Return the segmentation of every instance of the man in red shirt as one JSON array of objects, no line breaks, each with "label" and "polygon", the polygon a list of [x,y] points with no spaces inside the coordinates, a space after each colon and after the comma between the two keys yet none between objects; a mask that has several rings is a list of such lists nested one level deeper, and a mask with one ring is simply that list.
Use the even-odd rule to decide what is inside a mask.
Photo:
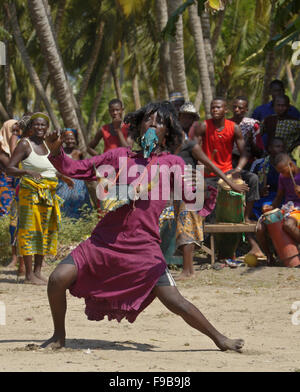
[{"label": "man in red shirt", "polygon": [[[216,97],[211,104],[211,119],[206,120],[198,125],[195,130],[194,137],[202,147],[203,150],[210,160],[225,173],[231,173],[233,178],[240,177],[248,184],[249,190],[246,194],[245,221],[249,222],[253,206],[255,201],[260,199],[258,181],[258,177],[253,173],[243,170],[248,161],[248,155],[245,146],[245,142],[240,128],[238,124],[225,118],[227,111],[226,101],[222,98]],[[220,179],[213,173],[205,173],[206,183],[216,187],[217,181]],[[237,166],[233,169],[232,160],[232,152],[235,143],[240,154]]]},{"label": "man in red shirt", "polygon": [[109,102],[108,109],[109,107],[109,113],[112,119],[112,123],[103,125],[97,132],[93,140],[88,144],[88,148],[87,150],[90,155],[95,156],[99,154],[95,149],[103,137],[104,143],[104,152],[119,147],[132,147],[133,143],[132,139],[128,135],[128,131],[129,125],[122,122],[124,109],[122,101],[118,99],[114,99]]}]

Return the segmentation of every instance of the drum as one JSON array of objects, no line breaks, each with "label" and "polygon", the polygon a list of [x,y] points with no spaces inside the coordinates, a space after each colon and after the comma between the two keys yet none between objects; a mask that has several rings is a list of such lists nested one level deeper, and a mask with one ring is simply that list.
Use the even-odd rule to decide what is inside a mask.
[{"label": "drum", "polygon": [[[245,195],[241,193],[237,193],[231,190],[231,189],[221,178],[218,182],[218,192],[216,204],[216,223],[240,223],[244,222],[244,209]],[[224,233],[215,235],[216,247],[220,258],[233,258],[242,237],[242,233]],[[235,182],[239,183],[243,183],[242,179],[236,179]],[[227,178],[231,178],[230,174]]]},{"label": "drum", "polygon": [[278,208],[267,212],[263,214],[264,219],[263,222],[265,223],[270,237],[277,254],[286,267],[294,267],[300,265],[299,251],[296,242],[284,231],[282,227],[283,221],[283,213]]}]

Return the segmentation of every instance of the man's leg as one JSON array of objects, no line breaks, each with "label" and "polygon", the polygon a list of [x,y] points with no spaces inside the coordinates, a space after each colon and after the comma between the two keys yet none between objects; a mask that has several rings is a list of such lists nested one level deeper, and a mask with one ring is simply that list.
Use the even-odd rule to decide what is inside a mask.
[{"label": "man's leg", "polygon": [[77,277],[77,267],[73,264],[59,264],[49,277],[48,284],[48,298],[52,315],[54,327],[54,332],[52,337],[41,345],[41,348],[49,347],[54,348],[62,348],[65,344],[65,316],[67,307],[66,296],[66,291],[75,281]]},{"label": "man's leg", "polygon": [[175,286],[156,286],[154,289],[154,293],[167,308],[174,313],[181,316],[189,325],[211,338],[220,350],[224,351],[228,350],[241,351],[241,350],[245,342],[241,339],[230,339],[218,332],[213,326],[195,306],[183,297]]},{"label": "man's leg", "polygon": [[256,238],[260,247],[263,252],[267,257],[267,260],[269,264],[273,265],[275,264],[275,260],[273,255],[270,249],[267,234],[267,229],[265,225],[265,224],[260,222],[257,227]]}]

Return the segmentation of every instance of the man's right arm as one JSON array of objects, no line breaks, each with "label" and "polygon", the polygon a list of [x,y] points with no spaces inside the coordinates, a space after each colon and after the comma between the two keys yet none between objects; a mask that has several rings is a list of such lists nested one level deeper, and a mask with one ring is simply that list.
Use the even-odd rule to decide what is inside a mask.
[{"label": "man's right arm", "polygon": [[194,133],[194,135],[193,140],[195,140],[201,147],[202,143],[202,140],[205,135],[206,131],[206,122],[198,122],[194,125],[193,123]]}]

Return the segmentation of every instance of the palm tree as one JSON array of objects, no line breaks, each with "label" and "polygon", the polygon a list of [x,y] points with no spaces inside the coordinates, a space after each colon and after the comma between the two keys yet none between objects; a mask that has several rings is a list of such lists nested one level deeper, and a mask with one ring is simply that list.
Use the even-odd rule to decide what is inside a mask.
[{"label": "palm tree", "polygon": [[[40,46],[47,64],[51,79],[62,118],[66,127],[75,128],[79,130],[81,129],[74,105],[74,101],[69,88],[64,68],[55,38],[48,17],[44,4],[38,0],[28,0],[28,4],[34,25],[36,31],[40,42]],[[80,143],[85,144],[81,132],[80,134]]]},{"label": "palm tree", "polygon": [[[169,42],[165,40],[161,40],[159,52],[159,56],[160,60],[159,65],[159,81],[160,79],[158,96],[162,99],[166,99],[169,95],[174,89],[171,66],[170,51]],[[156,8],[157,21],[159,33],[161,34],[167,23],[168,19],[168,11],[167,4],[166,0],[157,0],[155,4]]]},{"label": "palm tree", "polygon": [[96,37],[95,39],[94,46],[92,49],[92,53],[87,64],[86,72],[85,73],[83,79],[81,83],[80,90],[77,97],[78,102],[79,106],[80,106],[87,91],[89,82],[93,71],[97,61],[101,46],[104,32],[104,27],[105,23],[101,19],[98,29],[96,33]]},{"label": "palm tree", "polygon": [[[174,86],[174,90],[181,92],[184,96],[185,100],[189,100],[189,95],[187,86],[185,66],[184,55],[183,25],[182,15],[180,15],[176,23],[176,27],[175,40],[170,43],[170,50],[171,66]],[[182,4],[182,0],[167,0],[169,18],[178,8]]]},{"label": "palm tree", "polygon": [[201,22],[201,20],[197,12],[197,5],[193,5],[189,7],[189,19],[191,31],[194,39],[195,45],[195,50],[196,54],[200,80],[202,95],[203,93],[203,101],[205,112],[206,117],[210,117],[210,107],[213,96],[211,87],[211,83],[209,75],[207,59],[204,44]]},{"label": "palm tree", "polygon": [[18,22],[15,4],[14,2],[8,3],[10,4],[5,3],[5,8],[7,16],[11,24],[14,37],[19,50],[26,68],[30,77],[32,84],[35,86],[36,90],[41,97],[52,121],[54,126],[59,128],[60,126],[58,121],[53,111],[50,103],[48,99],[38,76],[32,64],[28,53],[24,43]]}]

